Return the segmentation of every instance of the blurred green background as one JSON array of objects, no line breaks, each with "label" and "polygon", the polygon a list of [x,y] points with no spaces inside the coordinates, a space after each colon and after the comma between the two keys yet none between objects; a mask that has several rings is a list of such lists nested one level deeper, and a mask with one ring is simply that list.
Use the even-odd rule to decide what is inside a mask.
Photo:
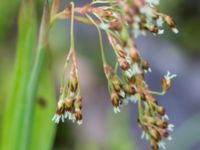
[{"label": "blurred green background", "polygon": [[[59,95],[59,83],[64,63],[69,47],[69,21],[60,21],[53,26],[50,32],[49,41],[50,45],[43,69],[36,101],[36,106],[32,126],[33,130],[31,136],[26,138],[30,140],[31,149],[36,150],[47,150],[51,149],[60,150],[149,150],[148,142],[140,139],[141,131],[136,123],[137,117],[136,107],[131,105],[123,109],[122,113],[115,115],[112,110],[107,90],[107,84],[103,73],[98,41],[98,37],[95,28],[79,23],[75,24],[76,49],[79,59],[80,74],[84,100],[83,105],[84,122],[80,127],[70,122],[66,122],[57,126],[50,120],[54,114],[57,100]],[[147,59],[151,65],[153,72],[147,76],[147,81],[153,89],[160,89],[160,80],[167,70],[178,74],[178,78],[175,79],[173,86],[169,93],[163,97],[158,97],[162,105],[166,106],[167,112],[169,114],[171,123],[175,124],[175,131],[172,135],[174,140],[167,143],[167,149],[172,150],[200,150],[200,144],[200,55],[200,0],[187,1],[183,0],[175,0],[161,1],[160,9],[165,13],[173,16],[177,23],[177,26],[180,31],[179,35],[174,35],[167,27],[164,35],[155,37],[151,35],[138,38],[136,42],[143,57]],[[5,150],[20,150],[19,143],[23,143],[21,136],[23,129],[21,125],[23,118],[20,114],[24,111],[25,89],[31,72],[36,51],[37,36],[39,32],[39,26],[41,19],[44,0],[17,0],[5,1],[1,0],[0,5],[0,110],[0,149]],[[112,51],[105,38],[105,46],[110,62],[113,62]],[[85,5],[90,0],[75,0],[76,5]],[[63,0],[62,8],[67,5],[70,1]],[[8,133],[7,128],[11,128]]]}]

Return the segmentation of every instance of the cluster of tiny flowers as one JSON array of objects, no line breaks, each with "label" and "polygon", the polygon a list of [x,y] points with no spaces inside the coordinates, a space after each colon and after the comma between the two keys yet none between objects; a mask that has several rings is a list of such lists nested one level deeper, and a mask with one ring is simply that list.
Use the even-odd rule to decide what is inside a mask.
[{"label": "cluster of tiny flowers", "polygon": [[[76,66],[74,62],[73,63],[71,66],[70,74],[69,76],[68,83],[63,85],[61,88],[61,93],[60,98],[57,105],[56,113],[53,118],[52,121],[56,122],[54,123],[59,123],[60,121],[64,122],[65,119],[68,119],[74,122],[76,121],[79,125],[82,124],[82,111],[81,113],[82,105],[82,98],[80,95],[80,90],[79,92],[80,86],[78,80],[78,75]],[[70,58],[70,57],[74,58],[73,51],[70,51],[68,57],[69,60]],[[66,63],[68,63],[68,59]],[[66,72],[67,71],[63,72],[66,73]],[[66,67],[65,69],[67,69]]]},{"label": "cluster of tiny flowers", "polygon": [[[107,63],[104,51],[102,47],[101,48],[104,71],[108,82],[108,87],[114,112],[116,113],[120,112],[121,107],[131,102],[137,104],[138,108],[138,125],[143,131],[141,137],[147,139],[150,143],[152,150],[157,150],[160,148],[165,148],[164,138],[171,140],[170,132],[173,131],[174,125],[168,123],[169,119],[165,111],[165,108],[159,105],[157,101],[154,97],[155,94],[159,95],[163,95],[168,91],[171,86],[171,81],[176,75],[168,73],[165,75],[162,81],[162,91],[160,92],[151,91],[145,80],[145,74],[151,71],[148,62],[141,57],[133,39],[141,35],[145,35],[147,31],[153,34],[153,35],[164,34],[163,24],[167,24],[171,28],[174,33],[178,33],[174,20],[169,16],[160,12],[156,6],[159,4],[159,0],[93,0],[92,2],[82,7],[75,7],[74,12],[79,15],[74,17],[75,20],[96,26],[97,28],[105,31],[110,44],[116,57],[116,64],[115,68]],[[75,66],[72,70],[71,78],[69,80],[67,96],[62,96],[58,103],[56,114],[53,119],[57,124],[61,120],[68,118],[79,123],[82,123],[81,106],[81,97],[79,97],[79,92],[76,91],[79,86],[77,78],[77,69]],[[62,19],[70,19],[72,12],[71,6],[56,15],[57,18]],[[100,45],[102,46],[101,40]]]}]

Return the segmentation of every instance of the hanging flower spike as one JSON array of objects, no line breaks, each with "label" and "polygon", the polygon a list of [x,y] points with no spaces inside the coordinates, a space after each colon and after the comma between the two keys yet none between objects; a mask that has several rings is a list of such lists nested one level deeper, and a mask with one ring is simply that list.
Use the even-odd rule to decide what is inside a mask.
[{"label": "hanging flower spike", "polygon": [[[82,107],[82,98],[80,95],[80,86],[78,74],[78,69],[76,56],[74,46],[74,15],[75,7],[73,2],[72,1],[70,9],[69,8],[66,9],[69,11],[69,9],[71,12],[67,12],[71,15],[71,43],[70,41],[71,47],[68,54],[68,55],[66,59],[66,62],[64,67],[63,78],[61,82],[61,96],[60,94],[61,100],[59,100],[56,113],[52,120],[56,122],[57,123],[59,123],[59,121],[61,118],[63,123],[64,121],[64,119],[68,119],[72,121],[73,122],[77,122],[79,125],[82,124],[82,111],[81,113]],[[65,78],[67,70],[70,66],[70,73],[67,84]],[[71,66],[70,64],[71,62]]]},{"label": "hanging flower spike", "polygon": [[106,75],[108,82],[108,86],[110,94],[111,100],[113,107],[113,111],[116,113],[120,112],[120,105],[122,105],[123,101],[123,100],[125,97],[125,92],[124,92],[122,83],[120,79],[112,68],[106,64],[104,66],[104,71]]}]

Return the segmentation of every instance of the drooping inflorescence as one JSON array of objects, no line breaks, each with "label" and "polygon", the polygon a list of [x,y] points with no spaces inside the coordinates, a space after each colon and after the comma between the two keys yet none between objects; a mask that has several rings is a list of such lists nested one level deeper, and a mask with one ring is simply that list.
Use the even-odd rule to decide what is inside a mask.
[{"label": "drooping inflorescence", "polygon": [[[164,138],[171,140],[170,132],[173,131],[173,125],[168,123],[168,117],[165,111],[164,107],[160,106],[154,96],[155,95],[163,95],[167,92],[171,85],[172,79],[177,75],[171,75],[169,71],[162,81],[162,91],[160,92],[151,91],[144,78],[145,74],[152,71],[147,61],[142,58],[133,39],[141,35],[145,35],[148,31],[154,35],[164,34],[163,24],[167,24],[171,28],[174,33],[178,33],[174,20],[169,16],[163,13],[155,6],[159,4],[159,0],[93,0],[92,2],[81,7],[75,7],[73,2],[62,11],[58,13],[54,10],[51,19],[52,24],[56,19],[71,19],[71,48],[69,52],[64,70],[63,79],[61,83],[61,95],[57,106],[57,110],[53,120],[58,124],[60,120],[63,121],[67,118],[73,121],[77,121],[80,125],[82,123],[81,102],[82,98],[80,94],[80,84],[78,78],[78,71],[76,57],[74,49],[73,24],[74,20],[95,26],[99,34],[100,42],[100,46],[102,57],[104,71],[108,82],[108,88],[113,109],[115,113],[118,113],[122,107],[130,102],[133,102],[138,105],[138,119],[137,119],[139,127],[143,130],[142,134],[142,138],[146,138],[150,143],[153,150],[157,150],[160,148],[165,148]],[[113,52],[116,57],[116,66],[113,67],[107,63],[107,59],[104,52],[101,31],[103,30],[106,34],[109,42],[113,49]],[[66,70],[70,67],[68,65],[70,61],[72,61],[68,83],[65,83]],[[52,8],[56,9],[58,4],[55,2]]]}]

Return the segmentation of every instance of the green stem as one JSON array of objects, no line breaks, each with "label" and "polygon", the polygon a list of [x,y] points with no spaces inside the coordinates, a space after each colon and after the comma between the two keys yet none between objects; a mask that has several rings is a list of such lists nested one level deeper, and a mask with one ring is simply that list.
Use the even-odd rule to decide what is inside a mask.
[{"label": "green stem", "polygon": [[166,91],[164,90],[160,92],[154,91],[150,91],[150,93],[155,95],[162,96],[166,94]]},{"label": "green stem", "polygon": [[143,108],[141,99],[139,97],[138,102],[138,106],[139,116],[139,120],[142,121],[143,115]]},{"label": "green stem", "polygon": [[71,18],[70,33],[70,50],[68,54],[67,59],[65,63],[64,70],[62,77],[61,84],[61,99],[63,100],[65,98],[66,94],[67,84],[65,84],[65,77],[69,61],[68,58],[73,57],[75,57],[72,55],[75,55],[75,49],[74,34],[74,9],[75,7],[74,2],[71,2],[71,7],[72,5],[71,12]]},{"label": "green stem", "polygon": [[107,60],[106,59],[103,45],[102,34],[100,29],[96,22],[87,14],[86,15],[91,22],[96,26],[99,36],[99,40],[100,44],[101,53],[103,64],[107,64]]},{"label": "green stem", "polygon": [[74,11],[75,5],[74,7],[74,2],[71,2],[71,7],[72,5],[71,12],[71,28],[70,37],[70,41],[71,47],[73,50],[73,52],[75,47],[73,46],[75,45],[74,42]]},{"label": "green stem", "polygon": [[117,72],[119,64],[118,65],[118,61],[116,61],[115,68],[115,72]]}]

